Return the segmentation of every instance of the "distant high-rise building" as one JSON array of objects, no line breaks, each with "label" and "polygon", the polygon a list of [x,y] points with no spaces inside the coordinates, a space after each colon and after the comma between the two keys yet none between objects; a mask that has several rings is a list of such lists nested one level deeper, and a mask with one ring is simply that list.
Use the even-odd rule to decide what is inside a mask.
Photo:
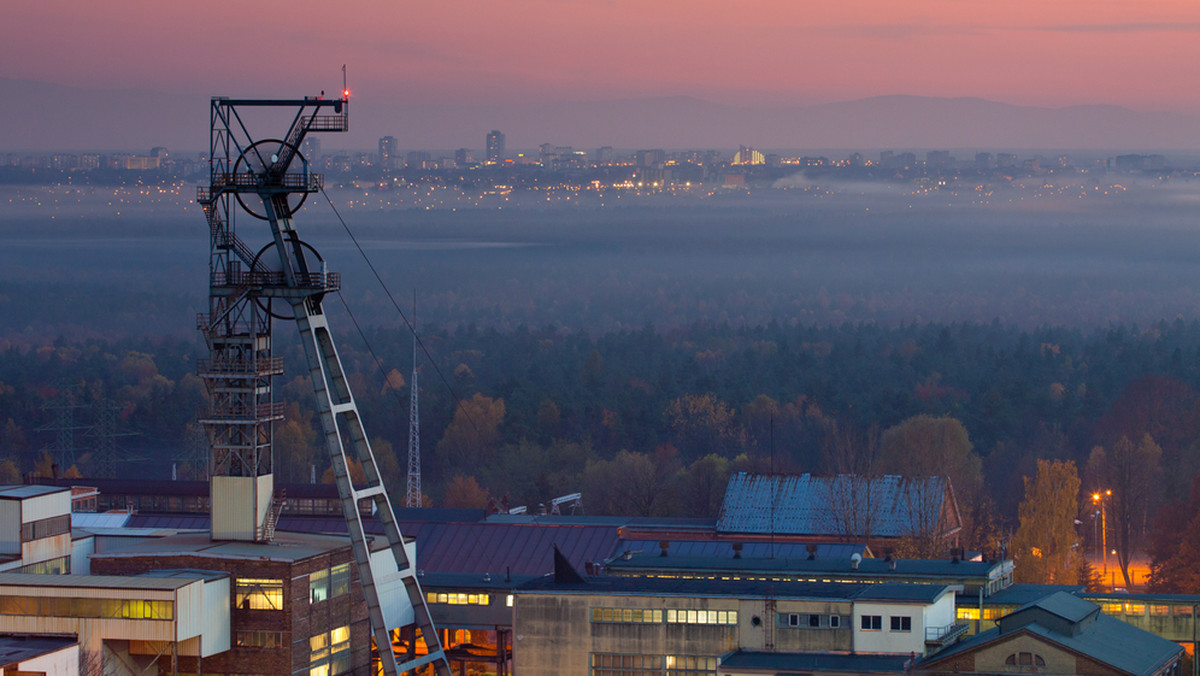
[{"label": "distant high-rise building", "polygon": [[611,164],[614,159],[614,149],[610,146],[604,146],[596,149],[594,156],[596,164],[601,165]]},{"label": "distant high-rise building", "polygon": [[397,139],[393,136],[385,136],[380,138],[378,143],[379,159],[379,166],[385,169],[390,169],[394,168],[397,160]]},{"label": "distant high-rise building", "polygon": [[469,165],[473,162],[473,158],[470,149],[464,148],[460,148],[455,151],[455,165],[458,167],[464,167]]},{"label": "distant high-rise building", "polygon": [[739,150],[734,156],[730,164],[739,165],[760,165],[765,163],[765,158],[762,152],[746,146],[740,146]]},{"label": "distant high-rise building", "polygon": [[660,149],[650,149],[648,150],[638,150],[636,153],[636,163],[638,167],[653,168],[660,168],[666,163],[666,154],[664,150]]},{"label": "distant high-rise building", "polygon": [[406,164],[408,168],[415,169],[424,169],[429,168],[432,163],[432,158],[430,153],[426,151],[409,151],[406,156]]},{"label": "distant high-rise building", "polygon": [[505,135],[498,130],[493,130],[486,136],[486,158],[488,163],[498,163],[504,161],[505,151]]},{"label": "distant high-rise building", "polygon": [[1008,153],[998,153],[996,156],[997,164],[997,168],[1003,169],[1015,167],[1016,159],[1016,155]]}]

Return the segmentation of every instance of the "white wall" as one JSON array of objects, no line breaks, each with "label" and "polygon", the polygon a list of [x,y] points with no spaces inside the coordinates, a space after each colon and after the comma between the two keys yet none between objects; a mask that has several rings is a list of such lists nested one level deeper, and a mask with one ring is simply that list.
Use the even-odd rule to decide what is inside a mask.
[{"label": "white wall", "polygon": [[20,662],[17,669],[22,672],[44,673],[48,676],[79,676],[79,644],[73,644],[55,652]]},{"label": "white wall", "polygon": [[21,501],[14,499],[0,499],[0,553],[17,555],[21,552],[20,534],[21,528]]},{"label": "white wall", "polygon": [[[854,648],[857,652],[905,654],[914,652],[920,655],[925,652],[924,638],[925,604],[911,604],[876,602],[855,602],[853,622],[854,636]],[[911,617],[911,631],[891,631],[891,617],[906,616]],[[862,616],[881,616],[881,630],[862,630]]]}]

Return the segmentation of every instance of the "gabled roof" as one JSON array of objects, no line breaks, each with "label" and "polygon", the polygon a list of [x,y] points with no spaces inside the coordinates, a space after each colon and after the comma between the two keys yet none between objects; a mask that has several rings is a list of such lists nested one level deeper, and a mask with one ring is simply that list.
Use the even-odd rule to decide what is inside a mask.
[{"label": "gabled roof", "polygon": [[1001,633],[1008,633],[1032,623],[1038,623],[1065,635],[1076,635],[1101,611],[1099,606],[1064,591],[1059,591],[1031,602],[998,620],[998,625]]},{"label": "gabled roof", "polygon": [[[1050,597],[1046,603],[1034,602],[1001,619],[998,626],[962,641],[925,659],[917,669],[936,668],[938,664],[951,657],[981,650],[987,646],[998,645],[1019,636],[1031,636],[1131,675],[1146,676],[1156,673],[1179,657],[1183,650],[1181,646],[1117,619],[1099,613],[1099,606],[1059,591]],[[1079,621],[1072,624],[1076,633],[1064,633],[1053,626],[1069,622],[1070,617]],[[1023,613],[1016,623],[1005,628],[1006,620]],[[1042,624],[1048,616],[1052,620]]]},{"label": "gabled roof", "polygon": [[779,533],[801,535],[847,535],[842,511],[855,508],[862,509],[865,518],[868,501],[870,505],[871,535],[881,537],[908,537],[920,535],[920,524],[928,524],[931,531],[946,534],[958,529],[958,523],[941,523],[946,507],[958,514],[948,479],[944,477],[909,478],[893,475],[877,477],[864,484],[858,484],[852,476],[818,477],[810,475],[761,475],[742,472],[730,478],[717,525],[718,532],[755,533]]}]

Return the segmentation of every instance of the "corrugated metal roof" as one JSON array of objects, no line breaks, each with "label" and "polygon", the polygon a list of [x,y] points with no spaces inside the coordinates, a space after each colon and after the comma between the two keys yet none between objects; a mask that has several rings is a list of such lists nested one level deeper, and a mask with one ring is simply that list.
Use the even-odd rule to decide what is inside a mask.
[{"label": "corrugated metal roof", "polygon": [[97,513],[71,512],[71,523],[73,528],[121,528],[126,526],[131,516],[128,512],[113,512]]},{"label": "corrugated metal roof", "polygon": [[113,588],[159,590],[172,590],[184,587],[195,582],[199,578],[124,576],[81,575],[54,575],[11,573],[2,573],[0,577],[0,587],[50,587],[73,588]]},{"label": "corrugated metal roof", "polygon": [[400,523],[403,535],[416,537],[418,569],[448,573],[489,573],[502,576],[509,571],[514,575],[540,575],[553,571],[553,547],[557,546],[572,564],[582,571],[585,562],[600,561],[611,555],[618,541],[617,528],[606,526],[555,526],[478,523],[472,524]]},{"label": "corrugated metal roof", "polygon": [[884,537],[904,537],[918,535],[917,524],[937,524],[946,492],[946,480],[941,477],[912,479],[891,475],[876,478],[867,485],[858,484],[850,476],[816,477],[808,474],[781,476],[743,473],[730,477],[717,526],[718,532],[753,533],[781,533],[799,535],[838,535],[846,530],[843,513],[853,505],[871,504],[871,530],[873,535]]},{"label": "corrugated metal roof", "polygon": [[[612,555],[618,540],[618,528],[614,526],[571,526],[551,524],[460,523],[397,520],[402,536],[417,540],[417,568],[431,572],[492,574],[501,575],[510,570],[512,575],[539,575],[553,571],[552,548],[556,545],[574,566],[582,570],[586,562],[601,561]],[[345,521],[339,517],[281,517],[278,525],[277,541],[286,533],[324,533],[339,535],[346,533]],[[210,518],[206,515],[134,515],[126,525],[139,528],[207,529]],[[382,534],[382,526],[376,519],[363,519],[367,534]]]},{"label": "corrugated metal roof", "polygon": [[0,499],[22,499],[66,491],[70,489],[51,486],[33,485],[10,485],[8,486],[0,486]]}]

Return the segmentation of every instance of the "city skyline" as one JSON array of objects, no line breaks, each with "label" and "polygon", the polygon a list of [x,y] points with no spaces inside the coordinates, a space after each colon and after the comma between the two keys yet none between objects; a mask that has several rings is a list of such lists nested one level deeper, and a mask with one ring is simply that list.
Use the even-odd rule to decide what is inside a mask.
[{"label": "city skyline", "polygon": [[[367,142],[392,133],[408,148],[403,125],[415,118],[413,133],[436,137],[476,135],[559,106],[687,99],[731,109],[785,109],[897,95],[946,99],[984,99],[1008,105],[1053,108],[1104,104],[1148,112],[1200,115],[1200,93],[1185,86],[1200,55],[1200,6],[1176,0],[1134,4],[1115,1],[1040,3],[1025,0],[990,6],[957,0],[924,0],[899,6],[879,0],[815,6],[766,0],[745,4],[659,2],[648,5],[626,2],[572,3],[519,0],[501,5],[478,5],[455,1],[405,7],[369,0],[336,9],[268,3],[239,5],[221,1],[201,12],[181,5],[122,0],[97,6],[69,0],[8,8],[0,34],[0,89],[33,107],[13,114],[35,118],[22,132],[38,148],[74,133],[117,134],[123,118],[137,118],[139,129],[155,123],[153,109],[199,136],[206,130],[203,103],[209,96],[288,97],[341,89],[341,64],[347,64],[351,95],[365,104],[356,113]],[[593,144],[574,138],[523,139],[515,128],[508,145],[523,148],[542,142]],[[69,107],[91,108],[91,116],[70,117]],[[625,145],[620,139],[599,139],[594,144]],[[159,143],[186,147],[192,144],[163,138]]]}]

